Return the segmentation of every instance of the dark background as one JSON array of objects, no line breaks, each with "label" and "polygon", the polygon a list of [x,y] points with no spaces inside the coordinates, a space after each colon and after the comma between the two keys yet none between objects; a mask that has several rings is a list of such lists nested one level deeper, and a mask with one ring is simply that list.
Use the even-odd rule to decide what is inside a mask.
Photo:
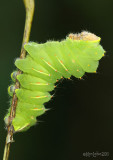
[{"label": "dark background", "polygon": [[[113,1],[111,0],[41,0],[37,0],[30,40],[38,42],[45,42],[48,40],[59,40],[63,39],[71,32],[81,32],[83,29],[94,33],[102,38],[101,44],[107,52],[105,57],[100,62],[97,74],[85,74],[82,81],[72,77],[72,81],[65,80],[59,84],[57,90],[56,88],[54,98],[50,102],[46,104],[46,108],[51,108],[48,112],[40,117],[38,125],[23,133],[17,133],[14,137],[16,142],[12,144],[9,160],[79,160],[92,159],[92,157],[84,157],[83,152],[109,152],[109,157],[105,157],[99,156],[93,159],[113,159]],[[24,26],[25,12],[22,0],[13,0],[7,1],[5,0],[0,2],[0,75],[1,73],[0,80],[0,160],[2,160],[4,146],[6,133],[3,118],[9,106],[9,98],[7,92],[7,86],[11,84],[10,73],[15,69],[14,64],[15,57],[19,57],[21,45]]]}]

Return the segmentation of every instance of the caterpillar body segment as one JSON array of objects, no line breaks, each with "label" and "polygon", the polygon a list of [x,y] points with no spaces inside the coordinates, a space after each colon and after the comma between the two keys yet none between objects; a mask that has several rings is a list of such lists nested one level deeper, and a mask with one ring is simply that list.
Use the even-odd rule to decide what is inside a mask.
[{"label": "caterpillar body segment", "polygon": [[54,84],[46,81],[45,80],[31,75],[24,73],[19,75],[18,74],[17,78],[19,81],[22,87],[28,89],[28,90],[37,91],[44,92],[48,91],[52,91],[54,88]]},{"label": "caterpillar body segment", "polygon": [[36,105],[28,103],[26,103],[22,101],[18,101],[16,115],[15,119],[12,122],[12,123],[14,127],[15,132],[25,131],[31,127],[31,126],[36,124],[37,120],[36,121],[36,117],[41,115],[45,113],[46,109],[45,109],[44,105]]}]

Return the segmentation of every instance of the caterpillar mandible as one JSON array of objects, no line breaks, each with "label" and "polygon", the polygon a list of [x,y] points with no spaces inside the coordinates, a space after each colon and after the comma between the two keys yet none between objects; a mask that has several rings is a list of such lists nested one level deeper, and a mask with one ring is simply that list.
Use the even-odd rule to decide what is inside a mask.
[{"label": "caterpillar mandible", "polygon": [[[15,83],[15,79],[19,80],[20,85],[20,89],[15,89],[15,85],[11,85],[8,89],[9,95],[12,96],[14,91],[18,99],[17,107],[16,112],[16,117],[12,120],[12,124],[15,132],[25,131],[35,124],[37,123],[36,117],[42,114],[46,111],[44,104],[51,99],[50,91],[54,90],[54,85],[57,81],[63,77],[65,78],[69,78],[73,76],[77,78],[81,78],[85,72],[92,73],[96,72],[97,68],[99,64],[99,60],[103,57],[105,52],[100,44],[100,37],[97,36],[89,32],[83,32],[76,34],[69,34],[65,40],[60,41],[49,41],[43,44],[40,44],[33,42],[26,43],[24,47],[28,54],[25,59],[17,59],[15,62],[16,67],[24,73],[18,75],[16,71],[11,74],[12,79]],[[10,108],[7,114],[4,119],[6,120],[9,116]]]}]

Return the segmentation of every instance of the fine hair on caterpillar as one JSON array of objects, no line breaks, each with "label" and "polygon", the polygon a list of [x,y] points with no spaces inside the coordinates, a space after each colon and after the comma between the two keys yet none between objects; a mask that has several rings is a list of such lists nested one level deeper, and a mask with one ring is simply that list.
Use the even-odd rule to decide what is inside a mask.
[{"label": "fine hair on caterpillar", "polygon": [[[49,41],[43,44],[39,44],[34,42],[30,42],[24,45],[25,49],[28,53],[25,59],[16,59],[15,64],[18,69],[22,71],[22,74],[20,74],[16,71],[10,74],[14,84],[17,78],[20,84],[20,88],[18,89],[14,88],[15,84],[10,86],[8,90],[9,95],[12,96],[14,91],[18,99],[16,114],[15,118],[11,121],[15,132],[27,131],[31,126],[35,125],[37,121],[37,117],[43,114],[46,110],[44,104],[53,98],[55,94],[51,95],[51,91],[53,91],[57,84],[56,84],[59,80],[64,78],[69,79],[73,76],[81,80],[85,72],[90,73],[96,73],[99,64],[99,60],[103,57],[105,52],[103,48],[100,44],[100,38],[92,33],[84,31],[77,34],[72,34],[72,33],[67,36],[65,40],[60,41]],[[9,117],[10,108],[5,118],[5,121]]]}]

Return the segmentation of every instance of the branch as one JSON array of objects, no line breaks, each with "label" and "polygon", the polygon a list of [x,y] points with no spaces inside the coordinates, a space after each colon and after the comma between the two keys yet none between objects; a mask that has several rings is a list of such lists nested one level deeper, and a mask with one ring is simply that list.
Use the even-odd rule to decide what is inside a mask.
[{"label": "branch", "polygon": [[[23,38],[22,45],[21,49],[20,58],[23,58],[21,59],[25,58],[26,54],[26,52],[24,48],[24,44],[28,42],[29,40],[31,28],[34,12],[34,7],[35,3],[34,0],[23,0],[24,2],[25,7],[26,11],[26,16],[25,25]],[[11,108],[10,115],[8,118],[7,134],[5,146],[3,158],[3,160],[8,160],[9,156],[11,142],[13,142],[13,137],[14,129],[12,124],[12,120],[15,118],[16,112],[17,101],[18,101],[16,94],[14,92],[13,96]],[[20,85],[18,81],[16,79],[15,87],[17,90],[20,86]],[[19,74],[23,73],[19,70],[18,69],[18,74]]]}]

